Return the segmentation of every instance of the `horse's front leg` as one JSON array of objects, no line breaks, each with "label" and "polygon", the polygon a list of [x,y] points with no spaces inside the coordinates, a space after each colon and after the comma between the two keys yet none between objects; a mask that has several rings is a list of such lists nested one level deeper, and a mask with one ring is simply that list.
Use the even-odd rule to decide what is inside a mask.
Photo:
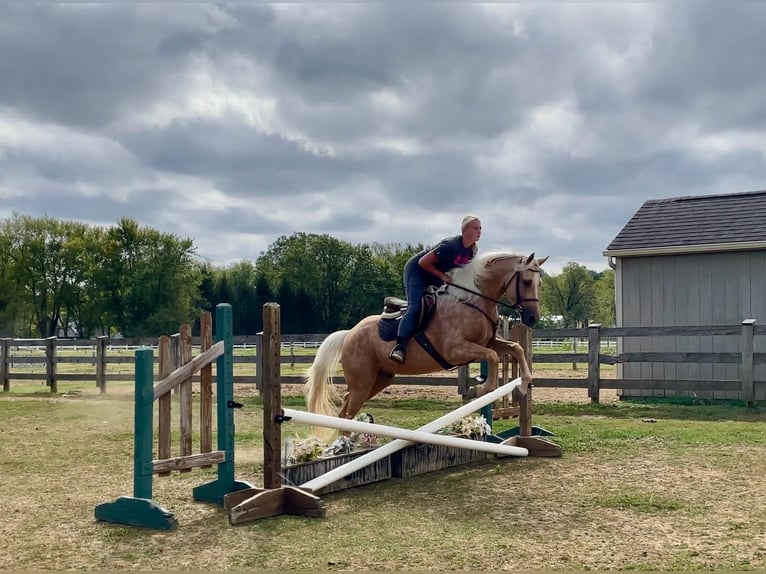
[{"label": "horse's front leg", "polygon": [[487,380],[482,384],[471,387],[468,391],[468,398],[473,399],[493,391],[497,388],[498,374],[498,366],[499,360],[498,353],[493,349],[472,343],[466,343],[458,349],[454,349],[449,358],[450,362],[454,364],[463,364],[478,360],[486,361],[488,368],[488,373]]},{"label": "horse's front leg", "polygon": [[518,388],[518,393],[513,391],[514,399],[518,400],[518,398],[525,396],[532,381],[532,374],[527,361],[525,352],[522,346],[515,342],[505,340],[497,337],[490,346],[500,355],[504,354],[508,354],[512,355],[519,365],[521,384]]}]

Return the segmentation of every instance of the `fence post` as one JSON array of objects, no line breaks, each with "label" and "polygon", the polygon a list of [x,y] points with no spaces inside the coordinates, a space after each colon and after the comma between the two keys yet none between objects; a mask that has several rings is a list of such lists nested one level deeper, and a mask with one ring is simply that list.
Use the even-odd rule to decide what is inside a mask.
[{"label": "fence post", "polygon": [[96,385],[102,395],[106,393],[106,358],[107,344],[108,336],[100,336],[96,338]]},{"label": "fence post", "polygon": [[10,340],[5,338],[0,340],[0,380],[2,380],[3,390],[4,393],[10,393],[9,357],[9,347]]},{"label": "fence post", "polygon": [[57,363],[56,350],[57,346],[56,342],[57,338],[56,336],[45,338],[46,356],[46,383],[50,388],[50,393],[58,393],[57,382]]},{"label": "fence post", "polygon": [[255,344],[256,360],[255,365],[256,371],[255,375],[256,385],[256,391],[263,392],[263,352],[264,354],[263,345],[263,331],[256,333],[255,340]]},{"label": "fence post", "polygon": [[588,330],[589,339],[588,356],[588,395],[592,403],[599,403],[600,379],[600,324],[590,324]]},{"label": "fence post", "polygon": [[264,329],[262,338],[263,362],[262,393],[263,401],[264,431],[263,435],[264,447],[264,477],[263,481],[265,489],[277,489],[282,486],[281,469],[281,426],[274,419],[277,415],[281,415],[281,357],[280,306],[276,303],[266,303],[263,307],[263,325]]},{"label": "fence post", "polygon": [[[192,434],[193,416],[192,377],[190,377],[179,384],[180,438],[180,452],[181,456],[188,456],[192,454],[193,448]],[[176,368],[180,367],[188,363],[192,360],[192,336],[191,327],[188,323],[180,326],[179,335],[178,361]],[[191,472],[191,468],[187,469],[182,469],[181,472]]]},{"label": "fence post", "polygon": [[468,383],[469,373],[469,369],[468,365],[462,365],[458,367],[457,374],[457,389],[463,400],[463,401],[467,401],[469,387]]},{"label": "fence post", "polygon": [[742,322],[741,343],[741,369],[740,373],[742,398],[745,400],[748,407],[753,407],[755,404],[755,400],[753,376],[754,329],[755,319],[747,319]]},{"label": "fence post", "polygon": [[[157,455],[158,459],[167,459],[171,457],[171,435],[172,399],[171,392],[169,391],[157,399],[158,405],[158,436]],[[164,335],[159,338],[158,345],[158,357],[159,361],[158,370],[158,379],[162,380],[175,370],[176,365],[170,336]],[[170,471],[159,472],[157,476],[166,476],[170,475]]]},{"label": "fence post", "polygon": [[[212,377],[212,365],[207,365],[201,369],[200,374],[200,452],[204,453],[208,452],[212,452],[212,402],[213,398]],[[201,315],[200,322],[200,352],[203,353],[212,347],[213,342],[212,331],[212,316],[210,312],[205,312]]]}]

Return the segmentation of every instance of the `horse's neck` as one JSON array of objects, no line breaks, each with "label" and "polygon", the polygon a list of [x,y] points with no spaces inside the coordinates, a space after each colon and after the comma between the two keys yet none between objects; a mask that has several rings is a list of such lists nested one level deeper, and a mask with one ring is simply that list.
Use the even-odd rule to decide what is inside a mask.
[{"label": "horse's neck", "polygon": [[[474,275],[466,272],[462,268],[453,274],[453,283],[459,288],[449,290],[452,294],[462,301],[470,304],[480,309],[486,314],[496,320],[498,315],[496,301],[501,295],[501,287],[498,286],[494,289],[487,290],[485,285],[482,290],[475,282]],[[460,287],[470,290],[466,291],[460,288]]]}]

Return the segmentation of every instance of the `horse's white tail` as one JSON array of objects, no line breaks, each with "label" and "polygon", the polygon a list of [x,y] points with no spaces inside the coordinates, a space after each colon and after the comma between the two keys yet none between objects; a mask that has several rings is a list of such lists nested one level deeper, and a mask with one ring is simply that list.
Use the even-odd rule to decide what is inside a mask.
[{"label": "horse's white tail", "polygon": [[335,405],[340,399],[339,393],[332,382],[332,378],[336,371],[344,339],[350,330],[340,330],[329,335],[320,345],[313,363],[308,371],[304,391],[308,411],[329,416],[336,416],[339,407]]}]

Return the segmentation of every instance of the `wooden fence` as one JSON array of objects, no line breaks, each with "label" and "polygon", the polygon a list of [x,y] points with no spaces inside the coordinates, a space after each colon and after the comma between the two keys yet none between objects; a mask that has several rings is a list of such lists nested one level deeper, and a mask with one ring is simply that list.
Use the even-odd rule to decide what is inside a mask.
[{"label": "wooden fence", "polygon": [[[587,389],[591,401],[598,402],[601,389],[640,389],[715,392],[737,391],[749,405],[766,395],[766,381],[753,379],[753,366],[766,364],[766,353],[755,352],[753,337],[766,334],[766,326],[759,326],[749,319],[737,325],[653,327],[603,327],[596,325],[578,329],[545,329],[531,330],[524,327],[511,329],[507,322],[501,326],[501,335],[507,338],[511,335],[525,347],[532,363],[587,363],[587,375],[583,378],[534,378],[536,387]],[[10,392],[10,380],[35,380],[45,382],[53,393],[58,392],[57,381],[94,381],[103,394],[108,382],[133,380],[133,373],[110,374],[110,365],[133,363],[133,356],[120,356],[115,350],[116,346],[156,345],[156,339],[129,339],[111,340],[103,338],[76,340],[51,338],[30,340],[0,339],[0,376],[4,392]],[[730,380],[692,379],[686,380],[605,378],[601,377],[601,365],[617,365],[631,362],[648,363],[735,363],[740,365],[739,378]],[[637,352],[610,354],[601,352],[601,340],[607,338],[669,336],[737,335],[740,342],[737,352]],[[235,365],[252,365],[251,374],[235,374],[234,383],[254,384],[260,389],[261,335],[234,338],[234,346],[252,346],[256,351],[251,355],[234,354]],[[325,338],[325,334],[282,335],[282,364],[299,365],[313,363],[313,356],[295,353],[297,346],[314,347]],[[470,383],[468,369],[463,366],[452,376],[403,376],[394,378],[395,384],[457,387],[459,394],[465,394]],[[532,336],[543,339],[588,340],[587,352],[561,353],[532,353]],[[95,373],[58,373],[58,364],[72,363],[95,365]],[[45,373],[20,372],[13,366],[18,363],[45,364]],[[88,347],[89,356],[73,356],[57,353],[61,348]],[[11,351],[31,346],[44,347],[45,355],[27,356]],[[516,377],[515,365],[506,362],[499,368],[502,380]],[[303,382],[303,375],[281,375],[282,384],[298,384]],[[172,354],[178,352],[178,337],[171,337]],[[344,382],[340,375],[335,382]],[[199,339],[192,341],[198,348]]]},{"label": "wooden fence", "polygon": [[[543,360],[547,363],[588,363],[587,379],[535,378],[534,385],[538,387],[561,388],[587,388],[591,402],[598,402],[601,389],[637,389],[709,392],[738,392],[743,400],[751,407],[757,399],[766,400],[766,381],[754,379],[754,366],[766,364],[766,353],[755,353],[754,338],[758,335],[766,335],[766,326],[757,326],[752,318],[736,325],[650,327],[616,327],[604,328],[596,324],[580,329],[542,329],[534,331],[534,335],[546,338],[588,338],[588,352],[533,355],[533,360]],[[718,335],[739,336],[739,351],[732,352],[624,352],[613,355],[600,353],[602,338],[678,336],[684,337],[715,336]],[[618,365],[632,362],[641,363],[719,363],[739,365],[739,378],[726,380],[714,379],[618,378],[601,378],[601,365]]]}]

